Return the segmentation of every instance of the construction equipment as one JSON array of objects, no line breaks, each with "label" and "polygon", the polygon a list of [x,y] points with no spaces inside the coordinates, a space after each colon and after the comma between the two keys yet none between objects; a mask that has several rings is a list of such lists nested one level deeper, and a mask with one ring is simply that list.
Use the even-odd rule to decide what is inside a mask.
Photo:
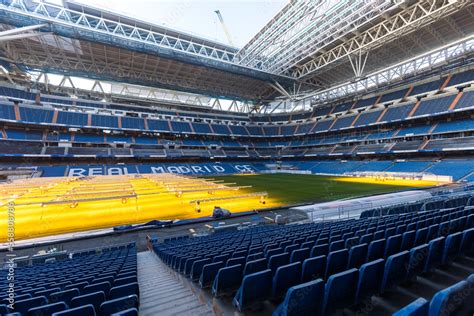
[{"label": "construction equipment", "polygon": [[222,16],[219,10],[215,10],[214,12],[216,13],[219,19],[225,33],[228,41],[231,46],[234,46],[231,36],[228,30],[226,25],[225,24]]}]

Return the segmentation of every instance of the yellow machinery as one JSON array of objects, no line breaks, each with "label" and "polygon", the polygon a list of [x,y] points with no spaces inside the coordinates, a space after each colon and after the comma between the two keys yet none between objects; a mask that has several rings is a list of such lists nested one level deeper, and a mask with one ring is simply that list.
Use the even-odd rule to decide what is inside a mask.
[{"label": "yellow machinery", "polygon": [[162,220],[187,219],[212,215],[213,208],[217,205],[235,212],[239,212],[276,206],[267,196],[266,192],[252,192],[249,187],[242,187],[216,180],[195,178],[169,174],[148,175],[106,176],[71,178],[45,178],[23,179],[0,185],[0,242],[7,241],[7,232],[14,224],[14,239],[16,240],[110,227],[127,224],[143,223],[153,219]]}]

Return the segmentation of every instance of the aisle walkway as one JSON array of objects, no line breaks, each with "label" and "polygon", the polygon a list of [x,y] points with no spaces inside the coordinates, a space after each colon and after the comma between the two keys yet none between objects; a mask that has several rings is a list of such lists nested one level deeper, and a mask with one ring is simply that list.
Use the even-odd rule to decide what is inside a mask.
[{"label": "aisle walkway", "polygon": [[182,281],[180,275],[177,274],[160,261],[156,255],[149,251],[138,253],[138,280],[140,288],[140,315],[147,316],[190,315],[197,316],[214,315],[212,308],[199,298],[186,283]]}]

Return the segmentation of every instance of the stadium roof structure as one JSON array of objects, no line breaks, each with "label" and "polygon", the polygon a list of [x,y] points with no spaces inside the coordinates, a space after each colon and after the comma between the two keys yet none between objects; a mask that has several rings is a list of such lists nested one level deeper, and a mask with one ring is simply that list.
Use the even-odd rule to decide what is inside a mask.
[{"label": "stadium roof structure", "polygon": [[[0,0],[0,54],[0,58],[16,65],[24,71],[38,71],[175,90],[211,96],[269,104],[273,100],[306,100],[319,92],[340,97],[350,93],[351,89],[341,89],[342,85],[350,86],[353,82],[366,80],[372,74],[379,74],[389,68],[400,78],[413,69],[402,63],[420,56],[431,66],[432,61],[425,54],[442,49],[446,50],[450,44],[457,45],[456,57],[471,50],[474,31],[474,6],[470,0],[292,0],[241,50],[196,36],[69,1],[60,6],[41,1],[25,0]],[[383,80],[374,84],[386,84],[390,80]],[[337,93],[329,94],[332,88],[338,88]]]}]

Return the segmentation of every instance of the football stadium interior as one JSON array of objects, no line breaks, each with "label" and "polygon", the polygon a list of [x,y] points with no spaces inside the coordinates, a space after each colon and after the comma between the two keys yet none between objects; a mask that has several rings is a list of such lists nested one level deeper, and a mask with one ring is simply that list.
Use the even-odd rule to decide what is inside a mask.
[{"label": "football stadium interior", "polygon": [[0,0],[0,262],[0,315],[31,316],[186,315],[395,315],[399,316],[474,315],[474,2],[467,0],[289,0],[246,44],[235,48],[225,21],[219,10],[215,11],[230,44],[189,33],[156,21],[149,22],[78,1]]}]

